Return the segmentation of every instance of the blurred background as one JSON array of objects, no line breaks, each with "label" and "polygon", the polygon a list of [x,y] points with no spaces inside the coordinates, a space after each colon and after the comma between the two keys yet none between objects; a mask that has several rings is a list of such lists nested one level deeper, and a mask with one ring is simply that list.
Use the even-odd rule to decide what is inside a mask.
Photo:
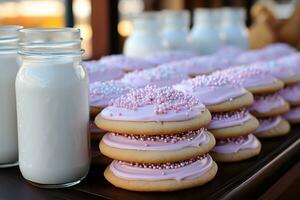
[{"label": "blurred background", "polygon": [[241,7],[245,9],[245,23],[247,27],[249,44],[249,48],[259,48],[274,42],[286,42],[296,47],[300,47],[300,9],[297,0],[261,0],[257,1],[249,0],[0,0],[0,25],[17,24],[22,25],[27,28],[34,27],[62,27],[64,26],[80,28],[82,30],[83,44],[83,48],[86,49],[85,59],[96,59],[103,55],[122,52],[124,41],[134,31],[132,20],[139,14],[146,11],[154,11],[167,9],[176,10],[180,10],[184,9],[191,12],[196,8],[200,8]]}]

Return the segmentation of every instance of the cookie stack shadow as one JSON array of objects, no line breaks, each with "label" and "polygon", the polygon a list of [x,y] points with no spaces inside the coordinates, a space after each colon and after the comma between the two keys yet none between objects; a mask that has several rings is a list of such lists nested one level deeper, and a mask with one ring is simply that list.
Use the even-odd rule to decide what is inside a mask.
[{"label": "cookie stack shadow", "polygon": [[207,108],[194,97],[175,90],[169,87],[161,88],[154,86],[146,86],[145,88],[133,90],[126,94],[116,99],[95,118],[96,125],[107,132],[103,137],[99,145],[100,150],[103,155],[113,159],[112,163],[107,167],[104,173],[105,178],[116,187],[134,191],[171,191],[203,185],[213,179],[217,172],[217,165],[208,153],[215,146],[215,137],[205,128],[211,120],[211,115]]}]

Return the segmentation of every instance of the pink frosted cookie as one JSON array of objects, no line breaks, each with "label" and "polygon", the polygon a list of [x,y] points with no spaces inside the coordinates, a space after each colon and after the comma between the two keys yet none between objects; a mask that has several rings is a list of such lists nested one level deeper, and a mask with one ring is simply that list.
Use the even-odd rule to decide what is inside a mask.
[{"label": "pink frosted cookie", "polygon": [[132,87],[139,88],[145,87],[147,85],[155,85],[160,87],[165,86],[171,86],[175,84],[180,82],[185,79],[188,79],[189,77],[188,75],[183,73],[179,73],[175,70],[171,68],[164,68],[156,67],[156,68],[139,71],[132,72],[125,75],[120,81],[127,85]]},{"label": "pink frosted cookie", "polygon": [[275,60],[271,60],[273,61],[258,62],[248,66],[247,67],[257,68],[258,69],[263,70],[277,78],[282,81],[286,84],[292,84],[300,82],[300,74],[297,74],[294,68],[279,62]]},{"label": "pink frosted cookie", "polygon": [[159,88],[155,86],[147,86],[144,88],[132,90],[128,93],[116,99],[111,101],[109,106],[102,110],[95,120],[97,126],[105,130],[118,133],[127,134],[135,134],[139,135],[144,134],[154,135],[161,134],[173,134],[196,130],[206,125],[210,122],[211,116],[209,112],[205,107],[196,97],[180,92],[168,87]]},{"label": "pink frosted cookie", "polygon": [[174,51],[168,51],[158,52],[153,54],[146,57],[146,60],[154,64],[155,65],[159,65],[170,62],[183,60],[192,58],[196,56],[197,55],[190,51],[181,51],[178,50]]},{"label": "pink frosted cookie", "polygon": [[293,124],[299,124],[300,122],[300,106],[296,107],[294,107],[290,109],[290,111],[284,114],[283,115],[284,118],[288,121]]},{"label": "pink frosted cookie", "polygon": [[131,88],[128,86],[119,81],[109,81],[105,82],[95,82],[90,84],[89,89],[91,112],[92,116],[94,116],[98,114],[102,109],[108,106],[109,101],[118,97],[128,92]]},{"label": "pink frosted cookie", "polygon": [[272,93],[277,91],[283,88],[283,82],[279,80],[273,76],[268,72],[265,70],[250,66],[238,66],[240,67],[235,67],[212,73],[217,75],[221,75],[227,79],[232,84],[236,85],[240,85],[244,87],[251,92],[255,94],[261,94]]},{"label": "pink frosted cookie", "polygon": [[191,158],[201,155],[208,152],[213,148],[215,144],[215,140],[212,134],[202,127],[201,129],[195,131],[191,131],[184,133],[168,135],[135,135],[127,134],[109,133],[105,134],[99,146],[101,153],[113,159],[127,161],[143,163],[159,163],[174,162]]},{"label": "pink frosted cookie", "polygon": [[255,156],[259,154],[261,149],[261,144],[257,138],[254,135],[250,134],[249,135],[236,138],[229,138],[222,140],[217,141],[217,143],[210,153],[214,159],[215,160],[219,162],[234,162],[243,160],[248,159]]},{"label": "pink frosted cookie", "polygon": [[129,190],[136,191],[154,192],[157,191],[173,191],[188,188],[199,186],[204,184],[208,182],[213,179],[216,174],[217,170],[217,165],[209,155],[205,154],[194,158],[183,161],[168,163],[157,164],[147,163],[137,163],[120,161],[114,160],[107,168],[104,173],[105,178],[111,183],[117,187]]},{"label": "pink frosted cookie", "polygon": [[279,91],[279,95],[285,99],[291,106],[295,106],[300,105],[300,87],[296,86],[298,85],[294,85],[292,86],[288,86],[283,89]]},{"label": "pink frosted cookie", "polygon": [[214,75],[206,75],[198,76],[195,78],[183,81],[179,84],[173,86],[176,90],[181,91],[185,93],[194,95],[212,112],[224,112],[233,110],[241,108],[247,106],[251,105],[253,102],[253,98],[252,94],[248,92],[245,88],[239,85],[234,85],[225,78],[224,78],[223,74],[216,74]]},{"label": "pink frosted cookie", "polygon": [[259,122],[259,127],[253,132],[257,137],[262,138],[267,138],[280,136],[288,134],[290,130],[290,126],[288,122],[280,116],[275,116],[277,117],[263,118],[258,118]]},{"label": "pink frosted cookie", "polygon": [[299,78],[300,76],[300,53],[294,53],[287,56],[281,57],[281,58],[276,60],[277,64],[282,67],[282,68],[287,69],[292,71],[294,76],[293,78],[290,78],[289,84],[298,83],[300,82]]},{"label": "pink frosted cookie", "polygon": [[90,84],[91,83],[99,81],[102,82],[112,80],[116,80],[121,79],[124,75],[125,73],[121,70],[117,68],[115,68],[102,64],[99,63],[99,61],[87,61],[83,62],[85,67],[86,67],[89,77]]},{"label": "pink frosted cookie", "polygon": [[259,125],[259,124],[256,118],[251,115],[246,109],[241,109],[235,111],[220,113],[212,113],[212,119],[209,125],[208,124],[208,129],[212,132],[216,139],[220,139],[237,137],[245,135],[247,135],[255,130]]},{"label": "pink frosted cookie", "polygon": [[230,66],[230,62],[226,59],[219,58],[215,56],[209,55],[207,56],[195,57],[188,59],[177,61],[171,62],[157,66],[160,68],[167,68],[170,70],[176,71],[176,73],[182,74],[186,74],[192,77],[199,75],[208,74],[219,69],[228,68],[226,67]]},{"label": "pink frosted cookie", "polygon": [[243,53],[238,56],[236,60],[236,64],[248,64],[260,61],[267,61],[276,59],[293,53],[297,51],[292,47],[286,44],[282,43],[276,43],[278,44],[273,44],[261,49],[248,51]]},{"label": "pink frosted cookie", "polygon": [[218,58],[220,58],[225,60],[232,65],[236,64],[234,62],[234,61],[237,57],[243,53],[243,49],[242,51],[241,49],[234,46],[226,46],[222,47],[215,53],[212,55]]},{"label": "pink frosted cookie", "polygon": [[108,55],[110,56],[105,56],[100,59],[99,62],[99,63],[103,64],[116,68],[123,70],[125,72],[129,72],[133,71],[146,69],[154,67],[154,65],[148,61],[147,61],[143,59],[131,57],[128,57],[124,55]]},{"label": "pink frosted cookie", "polygon": [[257,117],[271,117],[279,115],[289,111],[289,105],[280,95],[276,94],[273,94],[269,95],[255,96],[254,99],[255,99],[253,104],[251,105],[249,109],[252,114]]}]

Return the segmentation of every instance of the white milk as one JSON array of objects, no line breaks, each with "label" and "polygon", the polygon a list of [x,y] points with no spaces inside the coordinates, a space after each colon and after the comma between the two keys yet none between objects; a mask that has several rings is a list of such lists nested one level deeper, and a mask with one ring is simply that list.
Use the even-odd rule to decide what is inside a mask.
[{"label": "white milk", "polygon": [[15,165],[18,160],[18,151],[17,128],[17,117],[16,113],[15,92],[15,80],[16,76],[19,66],[17,60],[18,56],[16,52],[12,52],[10,53],[0,53],[0,114],[0,168],[2,164],[2,166]]},{"label": "white milk", "polygon": [[25,61],[22,66],[17,76],[16,83],[17,104],[19,137],[19,161],[20,169],[24,178],[32,182],[40,184],[63,184],[72,182],[84,178],[89,169],[90,159],[88,129],[89,117],[88,94],[88,81],[86,73],[81,65],[72,63],[71,58],[57,59],[53,59],[37,61]]}]

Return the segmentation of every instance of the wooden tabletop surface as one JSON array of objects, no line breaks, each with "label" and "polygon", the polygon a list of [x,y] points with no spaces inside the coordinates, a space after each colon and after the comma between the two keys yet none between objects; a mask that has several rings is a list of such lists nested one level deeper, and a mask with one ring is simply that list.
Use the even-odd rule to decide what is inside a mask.
[{"label": "wooden tabletop surface", "polygon": [[300,146],[300,127],[293,126],[291,133],[287,136],[279,138],[269,139],[262,140],[262,151],[260,155],[256,157],[243,162],[223,164],[219,164],[219,169],[217,175],[214,180],[204,186],[175,192],[163,193],[150,193],[132,192],[116,188],[107,182],[102,175],[104,169],[109,164],[110,160],[101,156],[97,148],[97,143],[93,143],[93,159],[91,168],[88,176],[83,182],[76,186],[64,189],[43,189],[37,188],[31,185],[24,180],[17,167],[5,169],[0,169],[0,200],[16,200],[20,199],[29,200],[87,200],[104,199],[127,200],[140,199],[144,200],[189,199],[253,199],[259,197],[264,192],[299,160]]}]

